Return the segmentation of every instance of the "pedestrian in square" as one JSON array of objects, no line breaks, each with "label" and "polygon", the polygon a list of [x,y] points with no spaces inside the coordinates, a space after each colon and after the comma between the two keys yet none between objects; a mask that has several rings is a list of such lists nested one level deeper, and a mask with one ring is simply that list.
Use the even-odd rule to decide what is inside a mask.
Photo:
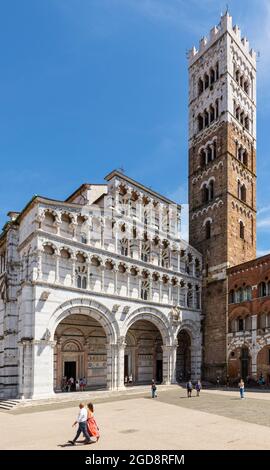
[{"label": "pedestrian in square", "polygon": [[195,386],[195,388],[197,392],[197,397],[201,396],[200,395],[200,392],[202,388],[202,386],[200,380],[198,380]]},{"label": "pedestrian in square", "polygon": [[244,399],[244,382],[242,378],[241,379],[239,383],[240,397],[242,399]]},{"label": "pedestrian in square", "polygon": [[158,397],[157,396],[156,390],[157,390],[156,384],[154,379],[152,379],[151,388],[152,398]]},{"label": "pedestrian in square", "polygon": [[189,380],[186,385],[187,391],[187,396],[188,398],[192,396],[192,392],[193,386],[191,380]]},{"label": "pedestrian in square", "polygon": [[79,408],[80,410],[78,416],[76,420],[73,424],[72,427],[76,426],[78,423],[78,427],[76,435],[74,439],[67,441],[74,446],[81,433],[83,433],[84,436],[86,440],[85,439],[85,444],[89,444],[91,443],[91,439],[87,428],[87,421],[88,415],[87,410],[82,402],[81,404],[80,402]]}]

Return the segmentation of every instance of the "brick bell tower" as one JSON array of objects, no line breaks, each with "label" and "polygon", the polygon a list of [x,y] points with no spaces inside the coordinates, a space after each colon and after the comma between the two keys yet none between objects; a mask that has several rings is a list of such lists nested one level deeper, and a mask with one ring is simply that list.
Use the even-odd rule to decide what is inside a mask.
[{"label": "brick bell tower", "polygon": [[241,33],[237,25],[233,27],[231,17],[227,12],[222,17],[219,25],[211,29],[209,38],[201,38],[198,52],[194,47],[189,53],[189,215],[189,242],[202,253],[204,261],[202,303],[204,317],[203,322],[203,375],[205,379],[214,380],[219,376],[225,378],[227,357],[226,345],[228,298],[226,268],[243,263],[256,257],[256,56],[245,37],[241,37]]}]

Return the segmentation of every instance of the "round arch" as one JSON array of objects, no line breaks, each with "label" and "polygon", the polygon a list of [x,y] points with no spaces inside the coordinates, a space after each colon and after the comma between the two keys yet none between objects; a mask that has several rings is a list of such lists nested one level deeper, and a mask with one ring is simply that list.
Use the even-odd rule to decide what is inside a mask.
[{"label": "round arch", "polygon": [[[76,374],[78,370],[80,375],[90,378],[89,386],[94,386],[99,386],[98,380],[96,385],[97,377],[93,368],[98,366],[94,364],[96,362],[95,351],[101,349],[100,364],[98,365],[104,369],[102,382],[102,386],[111,389],[115,387],[116,380],[115,376],[116,372],[115,349],[119,338],[119,327],[112,313],[105,306],[98,302],[91,300],[78,298],[70,300],[60,305],[51,316],[46,330],[47,336],[53,339],[59,327],[70,317],[77,316],[82,322],[86,321],[85,328],[88,328],[87,323],[90,319],[95,320],[103,332],[101,336],[105,339],[95,339],[93,343],[89,342],[95,330],[95,325],[93,325],[94,329],[88,336],[82,332],[83,338],[81,339],[83,346],[82,351],[78,351],[78,358],[75,353],[65,354],[65,358],[67,362],[76,361]],[[57,369],[52,368],[54,372],[54,386],[56,390],[60,390],[59,383],[61,380],[63,370],[69,366],[63,363],[65,351],[62,350],[62,342],[59,338],[55,346],[55,350]],[[89,319],[82,321],[82,317]],[[81,378],[77,375],[77,379]],[[71,358],[74,354],[74,359]]]},{"label": "round arch", "polygon": [[119,328],[117,323],[113,317],[109,309],[102,304],[98,302],[91,300],[84,299],[78,298],[80,299],[73,299],[63,303],[57,308],[50,318],[47,329],[49,332],[52,338],[59,323],[67,317],[72,314],[79,314],[88,316],[93,318],[100,323],[106,333],[107,339],[110,343],[116,344],[117,340],[119,337]]},{"label": "round arch", "polygon": [[142,307],[128,314],[127,318],[125,320],[122,330],[121,335],[125,337],[129,329],[133,324],[139,320],[143,320],[148,321],[156,326],[160,333],[162,338],[163,344],[168,346],[172,344],[172,337],[173,337],[170,323],[168,319],[165,314],[161,311],[157,309],[153,308],[146,308]]}]

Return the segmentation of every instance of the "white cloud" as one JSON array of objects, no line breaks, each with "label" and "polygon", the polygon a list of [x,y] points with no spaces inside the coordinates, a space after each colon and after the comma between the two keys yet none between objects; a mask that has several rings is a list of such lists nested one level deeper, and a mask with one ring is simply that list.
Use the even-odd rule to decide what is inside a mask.
[{"label": "white cloud", "polygon": [[260,257],[266,255],[270,253],[270,247],[269,250],[262,250],[258,249],[257,252],[257,257]]}]

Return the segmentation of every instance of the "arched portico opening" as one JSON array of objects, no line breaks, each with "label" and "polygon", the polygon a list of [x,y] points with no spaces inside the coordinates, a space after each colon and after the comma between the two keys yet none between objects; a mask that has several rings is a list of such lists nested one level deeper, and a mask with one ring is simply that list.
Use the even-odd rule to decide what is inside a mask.
[{"label": "arched portico opening", "polygon": [[176,361],[176,380],[179,382],[190,379],[192,374],[191,365],[191,339],[190,335],[187,331],[183,329],[178,334],[177,339],[178,343]]},{"label": "arched portico opening", "polygon": [[54,338],[55,343],[54,354],[54,387],[55,391],[63,391],[63,380],[64,376],[68,380],[74,378],[74,385],[70,387],[72,392],[76,390],[75,382],[85,378],[86,385],[85,389],[95,389],[106,388],[107,384],[107,339],[105,330],[97,320],[89,315],[78,314],[74,313],[67,316],[59,323],[55,331]]},{"label": "arched portico opening", "polygon": [[259,352],[257,356],[257,379],[262,382],[262,377],[263,379],[265,384],[269,385],[270,383],[270,345],[265,345]]},{"label": "arched portico opening", "polygon": [[137,320],[131,325],[126,334],[125,340],[124,365],[124,381],[125,385],[132,384],[150,384],[152,379],[159,383],[163,382],[163,342],[161,334],[159,330],[155,324],[148,320]]}]

